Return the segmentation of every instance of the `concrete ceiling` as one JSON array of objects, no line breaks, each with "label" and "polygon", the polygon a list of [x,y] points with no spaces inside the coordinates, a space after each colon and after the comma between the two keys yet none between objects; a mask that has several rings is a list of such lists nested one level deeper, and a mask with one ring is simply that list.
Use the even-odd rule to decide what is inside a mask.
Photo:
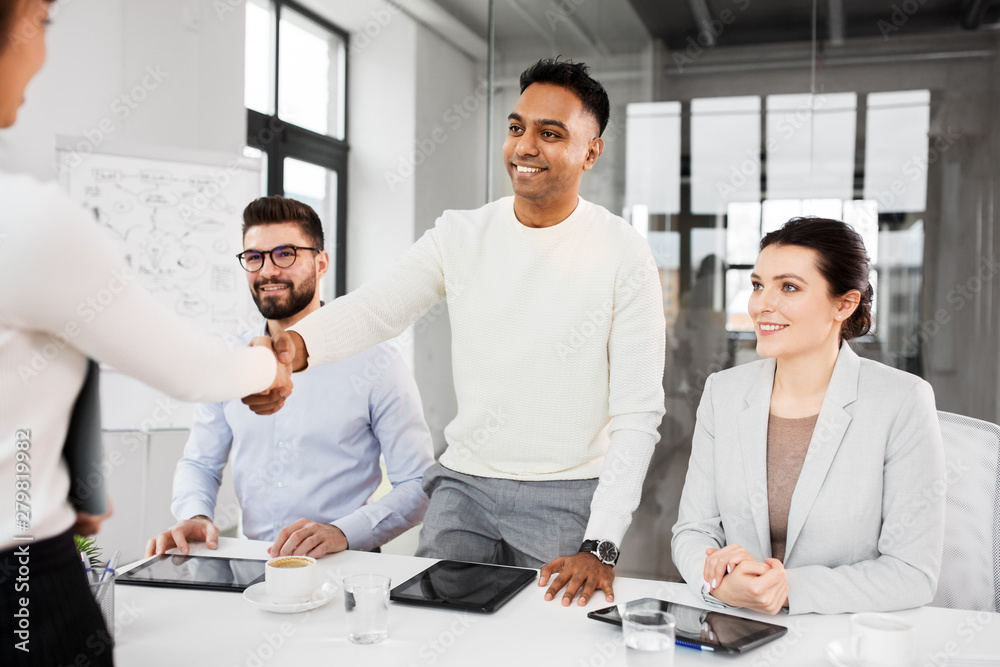
[{"label": "concrete ceiling", "polygon": [[[663,41],[669,49],[686,48],[690,39],[706,41],[703,29],[706,21],[715,27],[712,45],[725,46],[810,41],[812,32],[812,3],[807,0],[495,0],[497,41],[502,49],[516,49],[520,43],[544,43],[554,52],[617,54],[638,51],[651,37]],[[1000,0],[818,0],[817,33],[822,40],[837,42],[846,38],[901,34],[919,34],[997,28],[1000,17]],[[434,0],[439,5],[483,38],[488,38],[488,0]]]},{"label": "concrete ceiling", "polygon": [[[521,46],[545,46],[546,50],[554,54],[564,53],[613,55],[636,52],[649,42],[649,34],[628,0],[495,0],[496,14],[496,35],[500,50],[512,55]],[[434,0],[437,4],[484,38],[488,37],[488,0]]]},{"label": "concrete ceiling", "polygon": [[[691,39],[698,39],[707,19],[715,46],[728,46],[804,41],[811,41],[813,3],[806,0],[629,0],[652,37],[663,41],[671,49],[685,48]],[[848,38],[975,29],[997,21],[1000,8],[999,0],[817,0],[817,35],[824,41],[837,41]]]}]

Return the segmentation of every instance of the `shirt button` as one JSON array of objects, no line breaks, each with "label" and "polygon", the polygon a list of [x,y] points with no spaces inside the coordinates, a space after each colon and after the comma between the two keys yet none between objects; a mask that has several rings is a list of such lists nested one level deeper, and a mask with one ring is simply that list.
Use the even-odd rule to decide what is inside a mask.
[{"label": "shirt button", "polygon": [[278,445],[279,447],[283,447],[284,445],[284,443],[283,442],[279,442]]},{"label": "shirt button", "polygon": [[280,488],[283,487],[283,483],[279,481],[276,485]]}]

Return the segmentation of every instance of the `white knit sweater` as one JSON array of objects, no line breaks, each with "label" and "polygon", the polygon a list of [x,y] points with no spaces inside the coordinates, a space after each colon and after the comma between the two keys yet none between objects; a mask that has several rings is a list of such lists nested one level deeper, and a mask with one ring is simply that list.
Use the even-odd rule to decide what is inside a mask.
[{"label": "white knit sweater", "polygon": [[[61,455],[72,407],[85,377],[87,356],[109,364],[178,399],[214,402],[264,390],[272,383],[276,369],[273,354],[266,349],[230,348],[221,341],[198,333],[140,287],[135,275],[126,270],[89,214],[73,203],[53,184],[43,185],[31,178],[0,173],[0,340],[0,490],[0,552],[15,545],[13,535],[29,534],[38,540],[58,535],[74,524],[75,514],[66,500],[70,481]],[[30,526],[26,530],[15,525],[15,482],[29,493]],[[27,473],[17,469],[17,441],[27,454]],[[19,437],[19,429],[31,433]]]},{"label": "white knit sweater", "polygon": [[452,352],[458,414],[444,431],[448,447],[440,462],[452,470],[472,475],[532,481],[600,478],[585,538],[622,539],[636,505],[664,409],[662,383],[665,338],[660,281],[648,245],[625,221],[582,199],[568,219],[548,228],[528,228],[514,217],[512,196],[471,211],[446,211],[433,227],[405,253],[390,273],[321,308],[292,327],[305,339],[310,364],[330,364],[397,335],[443,298],[447,298],[452,334]]}]

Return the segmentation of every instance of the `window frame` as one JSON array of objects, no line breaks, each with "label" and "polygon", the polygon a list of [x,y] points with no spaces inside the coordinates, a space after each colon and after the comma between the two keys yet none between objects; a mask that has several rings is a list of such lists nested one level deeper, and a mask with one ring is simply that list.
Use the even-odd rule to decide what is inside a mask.
[{"label": "window frame", "polygon": [[[273,114],[269,115],[247,108],[247,144],[267,155],[266,195],[284,195],[284,158],[292,158],[331,170],[337,173],[336,213],[335,228],[331,230],[334,241],[334,298],[346,294],[347,201],[349,134],[350,123],[348,99],[349,89],[349,33],[294,0],[269,0],[274,12],[273,32],[274,48],[273,59],[270,64],[274,69]],[[280,36],[281,12],[285,6],[340,38],[344,44],[344,82],[343,87],[344,139],[340,139],[306,129],[283,120],[278,116],[280,81]]]}]

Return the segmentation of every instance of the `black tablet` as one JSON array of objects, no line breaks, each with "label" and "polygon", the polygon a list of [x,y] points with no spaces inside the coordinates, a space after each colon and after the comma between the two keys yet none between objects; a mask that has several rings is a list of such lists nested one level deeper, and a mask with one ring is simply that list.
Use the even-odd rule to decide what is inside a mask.
[{"label": "black tablet", "polygon": [[[700,649],[731,653],[741,653],[771,641],[785,634],[788,629],[782,626],[744,618],[733,615],[650,598],[646,598],[623,604],[647,604],[656,606],[674,616],[676,620],[676,644]],[[588,613],[588,617],[620,626],[622,622],[619,610],[620,604]]]},{"label": "black tablet", "polygon": [[486,564],[445,560],[438,562],[391,590],[390,599],[397,602],[487,613],[496,611],[538,575],[536,571],[529,569]]},{"label": "black tablet", "polygon": [[174,587],[241,592],[250,586],[264,580],[265,560],[184,555],[164,555],[155,557],[132,569],[117,576],[116,583],[166,587]]}]

